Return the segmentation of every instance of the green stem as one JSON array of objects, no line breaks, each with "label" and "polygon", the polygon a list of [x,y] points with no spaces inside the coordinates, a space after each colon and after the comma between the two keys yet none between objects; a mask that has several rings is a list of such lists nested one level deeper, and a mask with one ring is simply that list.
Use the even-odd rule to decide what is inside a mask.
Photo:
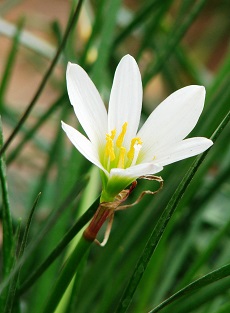
[{"label": "green stem", "polygon": [[53,312],[56,308],[69,285],[72,279],[75,274],[79,270],[82,259],[95,239],[100,229],[106,220],[111,214],[111,210],[110,203],[101,203],[99,206],[90,223],[84,232],[76,247],[64,265],[63,269],[51,295],[44,309],[43,313]]},{"label": "green stem", "polygon": [[82,237],[81,238],[79,242],[69,258],[67,260],[60,274],[60,276],[55,286],[54,287],[53,291],[48,300],[43,311],[43,313],[47,313],[54,312],[54,311],[61,299],[66,289],[77,271],[82,259],[90,247],[93,241],[89,241]]}]

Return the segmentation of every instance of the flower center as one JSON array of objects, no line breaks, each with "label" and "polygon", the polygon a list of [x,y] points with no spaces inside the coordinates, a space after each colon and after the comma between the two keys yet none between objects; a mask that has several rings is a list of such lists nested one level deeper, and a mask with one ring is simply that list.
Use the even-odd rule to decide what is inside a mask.
[{"label": "flower center", "polygon": [[125,136],[127,131],[128,124],[126,121],[122,126],[122,128],[120,134],[115,139],[116,135],[116,129],[112,130],[110,134],[106,134],[105,157],[105,162],[104,162],[108,171],[110,171],[112,167],[113,168],[126,168],[135,165],[140,151],[142,146],[142,142],[140,137],[135,137],[131,139],[130,146],[128,152],[127,151],[123,144]]}]

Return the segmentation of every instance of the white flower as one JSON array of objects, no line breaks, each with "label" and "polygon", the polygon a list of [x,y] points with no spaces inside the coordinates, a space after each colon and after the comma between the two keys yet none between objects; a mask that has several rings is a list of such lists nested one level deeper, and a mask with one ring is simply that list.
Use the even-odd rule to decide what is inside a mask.
[{"label": "white flower", "polygon": [[100,168],[102,175],[103,188],[101,201],[112,201],[117,194],[140,176],[160,172],[165,165],[196,155],[206,150],[214,143],[210,139],[199,137],[184,139],[194,128],[203,109],[205,97],[205,88],[201,86],[191,85],[178,90],[172,94],[166,99],[154,110],[140,130],[138,132],[142,103],[142,87],[141,78],[138,66],[133,57],[126,55],[120,62],[116,70],[109,102],[108,114],[95,86],[87,74],[79,65],[69,63],[67,69],[67,87],[70,101],[73,106],[75,113],[87,136],[86,137],[72,127],[62,122],[62,127],[73,144],[88,160]]}]

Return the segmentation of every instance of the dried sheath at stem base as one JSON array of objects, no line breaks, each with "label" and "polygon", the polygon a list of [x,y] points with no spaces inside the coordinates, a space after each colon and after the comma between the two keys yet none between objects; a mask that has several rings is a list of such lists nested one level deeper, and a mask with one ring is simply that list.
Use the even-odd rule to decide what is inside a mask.
[{"label": "dried sheath at stem base", "polygon": [[94,241],[99,244],[104,246],[105,242],[104,240],[102,244],[100,244],[96,239],[96,237],[100,229],[106,220],[109,218],[109,221],[107,230],[105,236],[107,238],[106,242],[107,242],[111,228],[114,214],[114,212],[118,207],[119,205],[125,201],[136,186],[137,182],[135,181],[128,190],[124,190],[120,193],[118,195],[115,200],[116,201],[110,202],[101,202],[94,216],[89,225],[84,232],[83,235],[84,238],[89,241]]},{"label": "dried sheath at stem base", "polygon": [[[155,191],[143,191],[135,202],[131,204],[121,206],[122,203],[128,198],[130,194],[135,188],[137,184],[137,181],[134,181],[131,185],[129,189],[126,189],[119,193],[113,202],[101,202],[93,218],[83,234],[83,237],[88,241],[93,241],[99,245],[103,246],[107,243],[110,233],[112,226],[114,216],[114,212],[118,210],[122,210],[131,207],[140,202],[145,194],[152,194],[152,195],[157,193],[162,189],[163,185],[163,181],[161,177],[151,175],[140,177],[143,179],[159,181],[160,185],[159,189]],[[97,234],[104,223],[108,218],[108,223],[103,242],[101,244],[96,238]]]}]

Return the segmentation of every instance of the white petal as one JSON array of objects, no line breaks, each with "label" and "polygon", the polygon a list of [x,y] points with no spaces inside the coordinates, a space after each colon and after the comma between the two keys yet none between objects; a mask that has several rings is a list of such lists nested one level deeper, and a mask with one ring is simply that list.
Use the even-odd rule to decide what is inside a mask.
[{"label": "white petal", "polygon": [[175,144],[169,149],[165,149],[161,151],[158,152],[155,162],[163,166],[191,157],[201,153],[208,149],[209,147],[213,145],[213,143],[211,140],[201,137],[194,137],[196,138],[192,138],[186,139],[180,142]]},{"label": "white petal", "polygon": [[97,153],[94,149],[94,148],[91,142],[84,136],[78,131],[72,127],[62,121],[62,127],[65,132],[72,143],[82,155],[83,155],[91,162],[101,169],[108,175],[108,173],[104,168],[100,162]]},{"label": "white petal", "polygon": [[91,141],[96,144],[102,146],[105,142],[105,135],[107,131],[107,113],[105,107],[101,98],[95,86],[85,71],[80,66],[76,64],[68,63],[67,72],[66,71],[67,87],[70,101],[74,108],[75,113],[80,123]]},{"label": "white petal", "polygon": [[110,171],[110,174],[109,179],[111,179],[113,177],[118,177],[126,178],[124,177],[130,178],[133,180],[141,176],[149,174],[154,174],[159,172],[164,168],[160,165],[151,163],[143,163],[145,164],[141,164],[130,167],[126,169],[114,168]]},{"label": "white petal", "polygon": [[137,64],[134,58],[129,55],[122,58],[116,70],[112,87],[109,104],[108,119],[108,123],[109,131],[116,129],[117,133],[120,133],[122,126],[125,122],[128,122],[128,126],[127,131],[124,142],[124,146],[128,149],[129,147],[131,138],[135,136],[139,125],[142,103],[142,85],[140,72]]},{"label": "white petal", "polygon": [[202,86],[191,85],[180,89],[172,94],[167,98],[153,111],[137,135],[142,138],[143,144],[141,154],[143,156],[147,156],[143,159],[147,160],[153,155],[153,151],[165,146],[178,142],[185,138],[192,130],[195,126],[203,109],[205,97],[205,88]]}]

